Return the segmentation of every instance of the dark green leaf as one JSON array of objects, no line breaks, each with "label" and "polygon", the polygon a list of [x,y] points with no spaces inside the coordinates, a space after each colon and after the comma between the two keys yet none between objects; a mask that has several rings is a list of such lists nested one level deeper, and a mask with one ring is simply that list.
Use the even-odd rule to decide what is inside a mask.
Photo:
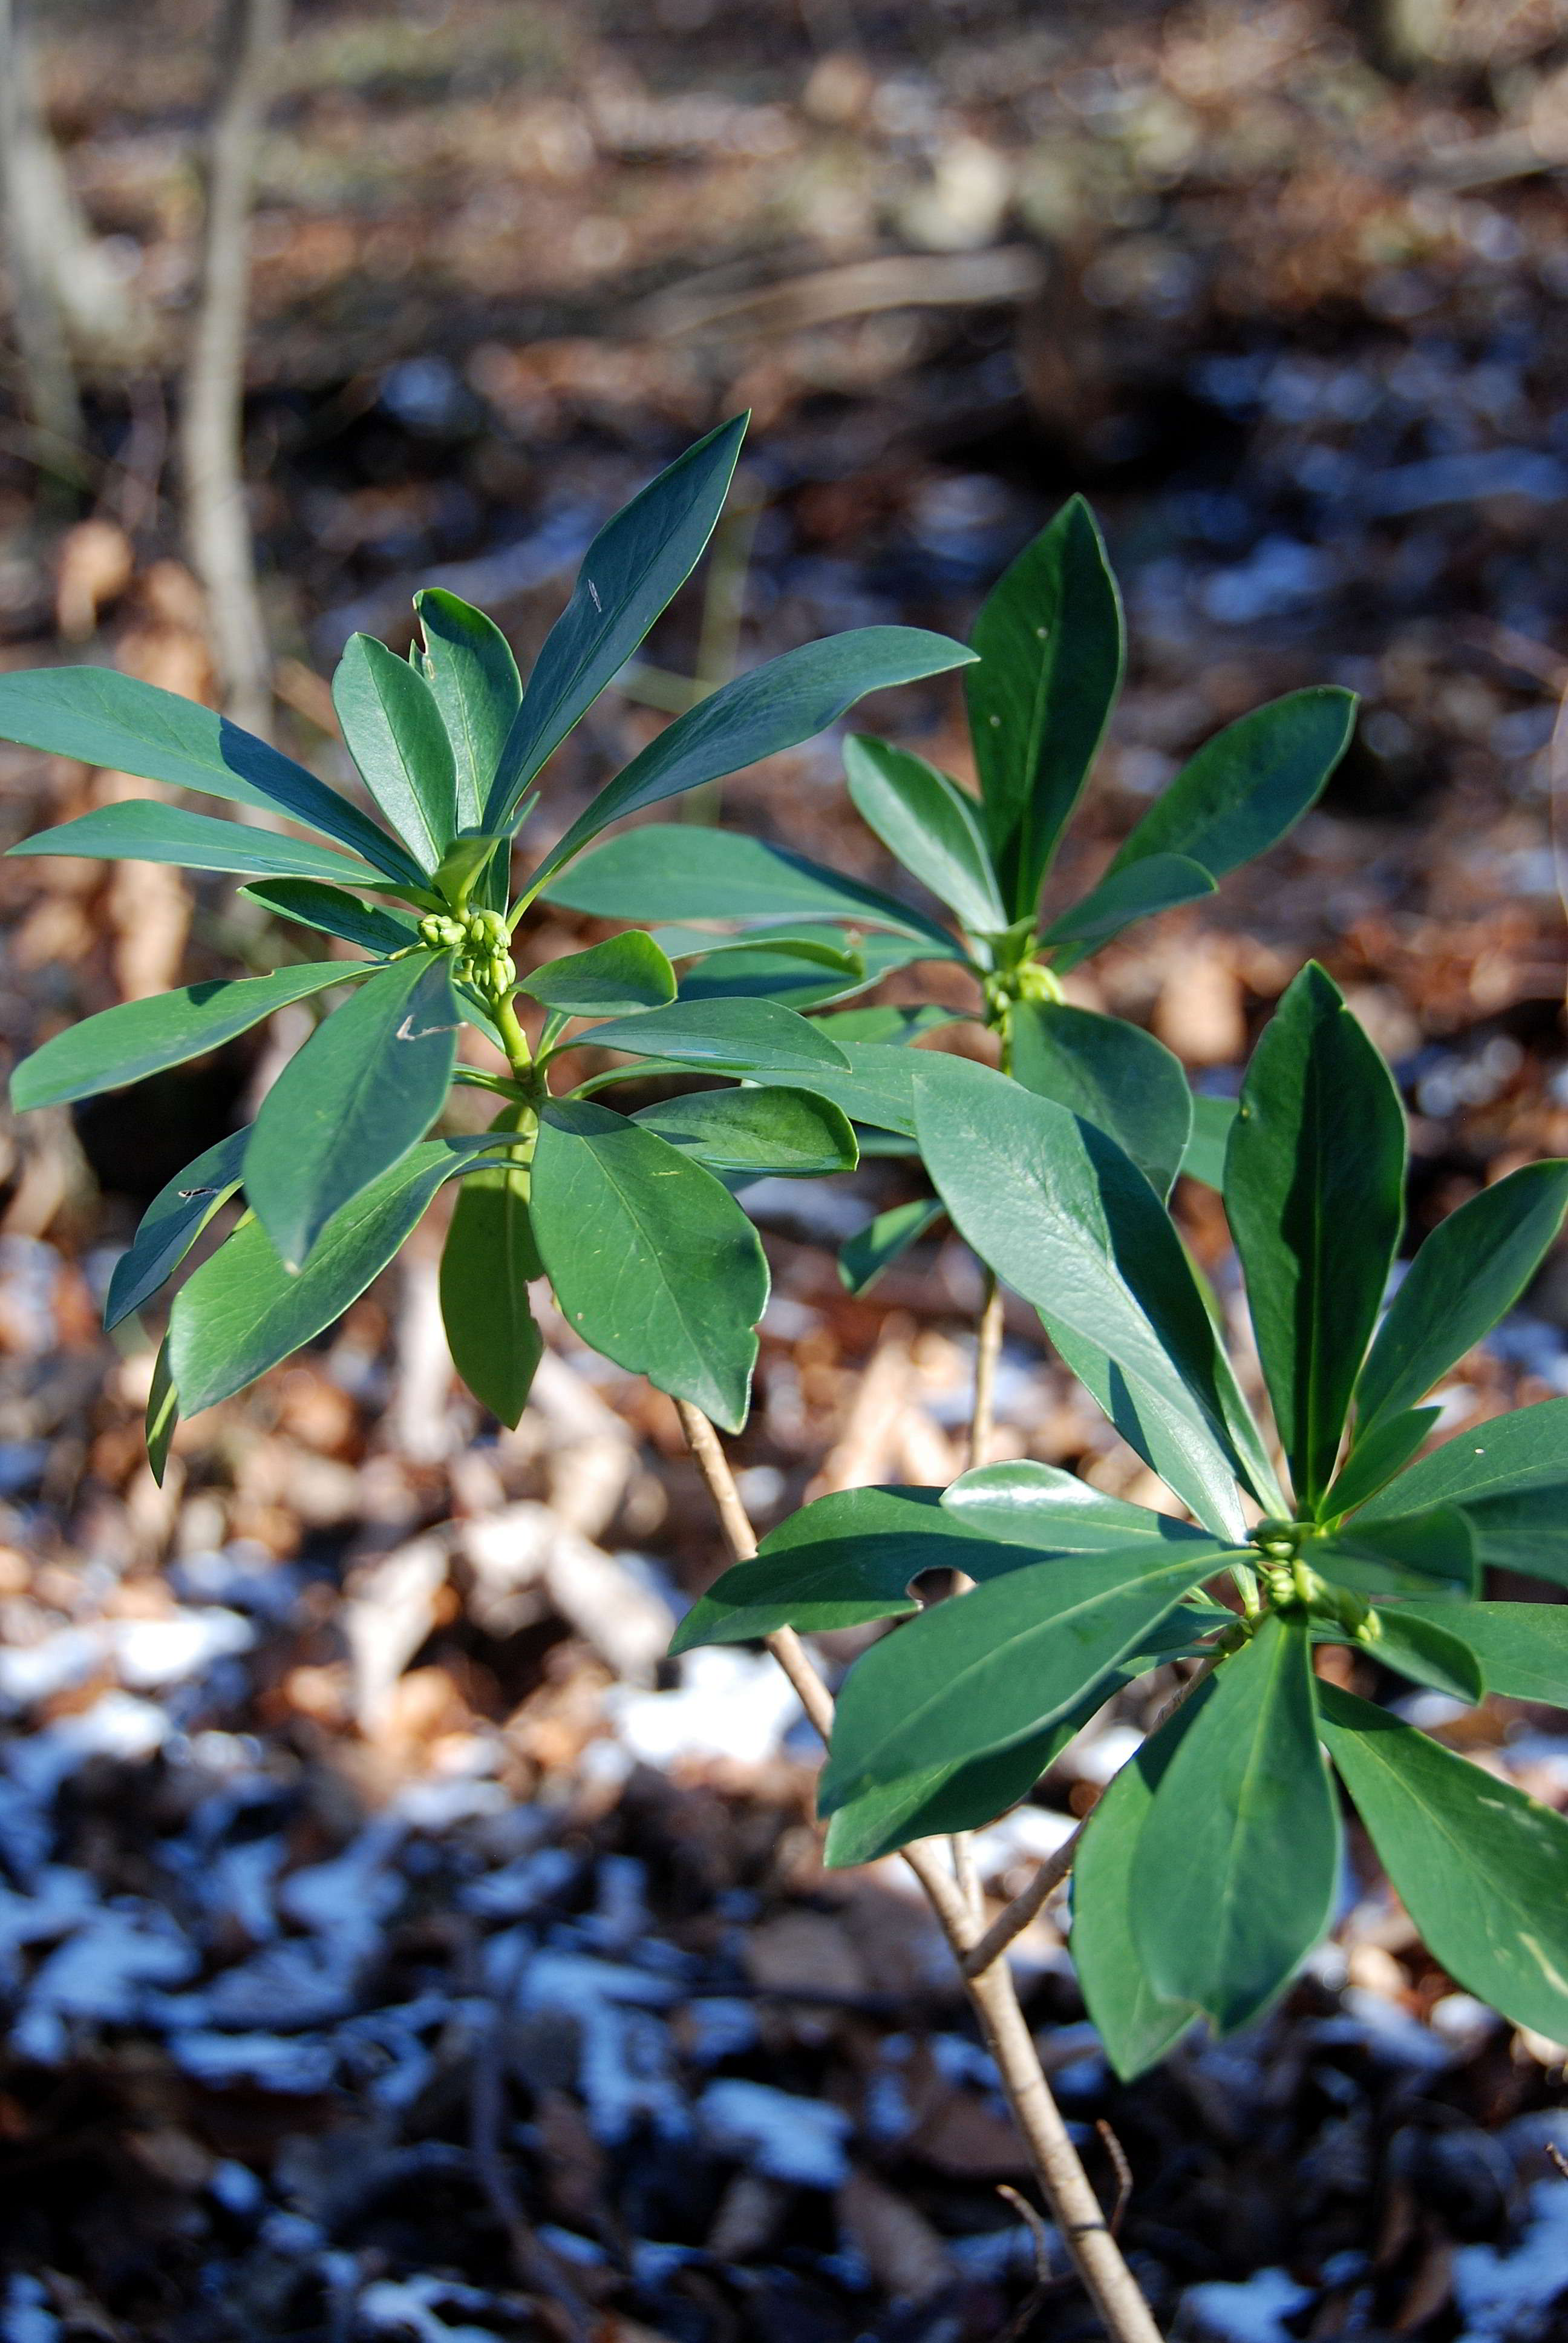
[{"label": "dark green leaf", "polygon": [[1412,1407],[1517,1302],[1561,1228],[1568,1200],[1568,1161],[1544,1161],[1521,1168],[1476,1195],[1448,1217],[1424,1242],[1389,1306],[1356,1385],[1357,1443],[1382,1420]]},{"label": "dark green leaf", "polygon": [[1161,2061],[1201,2014],[1192,2003],[1163,2001],[1152,1989],[1133,1935],[1132,1871],[1141,1835],[1167,1768],[1201,1705],[1195,1698],[1144,1742],[1132,1759],[1122,1766],[1093,1809],[1075,1854],[1071,1894],[1071,1952],[1084,2001],[1115,2072],[1127,2081]]},{"label": "dark green leaf", "polygon": [[458,829],[480,829],[489,788],[522,696],[521,681],[509,644],[498,628],[480,611],[442,588],[425,588],[413,598],[425,643],[419,669],[435,699],[453,749],[456,769],[456,817]]},{"label": "dark green leaf", "polygon": [[296,966],[259,978],[205,981],[173,991],[120,1004],[80,1022],[54,1037],[15,1070],[11,1084],[12,1104],[18,1111],[85,1098],[127,1084],[203,1054],[236,1037],[283,1007],[337,983],[352,981],[371,972],[363,965],[337,961]]},{"label": "dark green leaf", "polygon": [[879,980],[879,971],[869,968],[859,952],[835,950],[831,945],[809,940],[721,950],[704,957],[682,977],[678,990],[682,1002],[761,998],[800,1011],[849,998]]},{"label": "dark green leaf", "polygon": [[431,1141],[414,1150],[339,1212],[297,1274],[286,1271],[257,1220],[246,1219],[176,1295],[170,1320],[170,1362],[185,1413],[192,1414],[231,1395],[312,1339],[342,1314],[395,1255],[445,1180],[460,1172],[490,1143],[487,1138]]},{"label": "dark green leaf", "polygon": [[767,1267],[756,1232],[715,1176],[633,1121],[587,1101],[556,1101],[544,1110],[535,1163],[532,1211],[537,1241],[561,1309],[575,1332],[615,1363],[698,1406],[725,1429],[737,1432],[744,1422],[757,1344],[753,1330],[768,1298]]},{"label": "dark green leaf", "polygon": [[1317,1685],[1322,1735],[1392,1881],[1430,1950],[1455,1981],[1513,2021],[1557,2040],[1568,2039],[1568,1821],[1393,1717],[1328,1684]]},{"label": "dark green leaf", "polygon": [[849,1292],[858,1295],[867,1292],[884,1271],[916,1243],[944,1216],[945,1209],[937,1199],[917,1199],[880,1213],[840,1246],[839,1258],[839,1278]]},{"label": "dark green leaf", "polygon": [[1374,1613],[1378,1632],[1374,1641],[1355,1647],[1412,1682],[1474,1704],[1483,1701],[1488,1689],[1483,1669],[1467,1637],[1461,1635],[1473,1605],[1455,1605],[1452,1626],[1401,1604],[1391,1604]]},{"label": "dark green leaf", "polygon": [[1242,1267],[1261,1361],[1300,1504],[1315,1503],[1331,1479],[1356,1375],[1381,1304],[1402,1226],[1406,1132],[1397,1091],[1385,1066],[1322,969],[1311,962],[1286,990],[1250,1062],[1227,1153],[1223,1197]]},{"label": "dark green leaf", "polygon": [[169,1451],[180,1416],[179,1397],[173,1382],[169,1359],[169,1339],[166,1334],[156,1353],[145,1418],[144,1434],[149,1466],[155,1482],[160,1488],[164,1482]]},{"label": "dark green leaf", "polygon": [[[674,721],[602,789],[549,854],[530,883],[539,887],[612,821],[746,768],[823,732],[866,694],[968,664],[972,655],[946,637],[914,628],[877,627],[853,630],[788,651],[719,689]],[[671,916],[672,905],[651,898],[644,910]]]},{"label": "dark green leaf", "polygon": [[1322,1513],[1325,1520],[1356,1511],[1399,1473],[1423,1442],[1442,1411],[1434,1405],[1385,1417],[1369,1433],[1357,1440],[1322,1502]]},{"label": "dark green leaf", "polygon": [[1209,1544],[1205,1534],[1191,1524],[1108,1493],[1059,1468],[1025,1459],[974,1468],[953,1483],[942,1495],[942,1506],[966,1532],[1061,1554],[1124,1552],[1142,1539],[1153,1545]]},{"label": "dark green leaf", "polygon": [[556,960],[523,978],[518,988],[553,1011],[572,1015],[628,1015],[666,1005],[676,1000],[676,975],[666,954],[649,936],[634,930]]},{"label": "dark green leaf", "polygon": [[699,558],[721,511],[747,424],[745,415],[729,420],[688,449],[605,525],[588,549],[569,604],[549,634],[530,677],[496,770],[484,809],[485,828],[506,829],[533,777],[626,663]]},{"label": "dark green leaf", "polygon": [[1517,1570],[1568,1585],[1568,1398],[1543,1402],[1491,1420],[1451,1440],[1400,1474],[1355,1516],[1355,1528],[1363,1534],[1373,1524],[1435,1506],[1462,1506],[1475,1539],[1480,1565]]},{"label": "dark green leaf", "polygon": [[1402,1621],[1422,1621],[1461,1638],[1477,1658],[1488,1691],[1501,1696],[1568,1708],[1568,1604],[1547,1603],[1479,1602],[1458,1606],[1402,1604],[1397,1616]]},{"label": "dark green leaf", "polygon": [[260,1105],[246,1151],[244,1171],[246,1197],[286,1267],[297,1270],[333,1216],[419,1141],[441,1110],[452,1078],[458,1021],[447,957],[420,952],[373,975],[343,1009],[322,1023],[284,1069]]},{"label": "dark green leaf", "polygon": [[456,811],[457,781],[453,749],[431,690],[422,675],[373,638],[358,633],[350,637],[333,680],[333,698],[347,746],[369,791],[423,871],[434,872],[457,826]]},{"label": "dark green leaf", "polygon": [[1120,598],[1093,515],[1082,498],[1074,497],[1011,564],[980,608],[971,637],[980,662],[965,679],[969,717],[991,847],[1015,918],[1031,913],[1046,870],[1094,761],[1120,688],[1124,655]]},{"label": "dark green leaf", "polygon": [[[459,832],[446,845],[431,878],[431,889],[447,907],[462,911],[472,902],[483,908],[490,904],[498,893],[503,901],[507,891],[505,880],[509,870],[509,842],[487,832]],[[491,885],[491,872],[498,867],[502,881],[498,889]]]},{"label": "dark green leaf", "polygon": [[1113,860],[1114,871],[1158,852],[1190,857],[1217,877],[1260,855],[1286,833],[1316,799],[1350,744],[1357,703],[1353,694],[1335,687],[1314,687],[1287,695],[1237,719],[1201,747],[1134,828]]},{"label": "dark green leaf", "polygon": [[916,1007],[890,1002],[832,1013],[815,1021],[841,1046],[860,1045],[910,1047],[930,1033],[963,1021],[963,1012],[930,1004]]},{"label": "dark green leaf", "polygon": [[[528,1282],[545,1274],[533,1237],[529,1212],[530,1168],[520,1162],[473,1172],[462,1182],[443,1250],[438,1284],[443,1320],[454,1364],[471,1393],[504,1423],[514,1428],[520,1419],[543,1349],[542,1337],[530,1311]],[[505,1108],[491,1127],[492,1137],[534,1129],[535,1116],[531,1107]]]},{"label": "dark green leaf", "polygon": [[921,940],[936,957],[962,959],[961,947],[934,921],[869,887],[755,838],[702,826],[647,825],[609,840],[553,880],[545,891],[548,900],[598,917],[632,920],[790,919],[809,917],[858,920]]},{"label": "dark green leaf", "polygon": [[204,870],[336,880],[344,886],[385,884],[374,868],[315,842],[208,816],[157,801],[120,799],[19,842],[6,851],[13,856],[65,854],[95,859],[139,860]]},{"label": "dark green leaf", "polygon": [[1408,1516],[1369,1521],[1364,1512],[1340,1525],[1329,1537],[1311,1547],[1308,1558],[1324,1576],[1379,1599],[1413,1595],[1469,1597],[1475,1594],[1478,1575],[1474,1537],[1467,1513],[1457,1506],[1439,1506]]},{"label": "dark green leaf", "polygon": [[312,773],[205,706],[108,669],[75,667],[0,675],[0,736],[41,750],[243,804],[279,809],[351,850],[397,882],[418,885],[422,874],[400,845]]},{"label": "dark green leaf", "polygon": [[836,1043],[795,1012],[771,1001],[682,1002],[595,1026],[574,1038],[572,1048],[601,1047],[721,1072],[781,1076],[847,1071],[849,1061]]},{"label": "dark green leaf", "polygon": [[1216,881],[1208,870],[1189,858],[1174,854],[1154,854],[1110,874],[1086,896],[1050,923],[1041,940],[1056,967],[1062,970],[1071,969],[1131,924],[1216,891]]},{"label": "dark green leaf", "polygon": [[851,1125],[837,1107],[806,1091],[781,1086],[775,1088],[718,1091],[674,1099],[641,1110],[631,1120],[716,1171],[795,1177],[812,1176],[854,1169],[859,1158]]},{"label": "dark green leaf", "polygon": [[1236,1537],[1244,1526],[1235,1483],[1240,1461],[1225,1423],[1216,1335],[1173,1227],[1147,1181],[1114,1141],[1061,1107],[967,1060],[922,1053],[914,1060],[918,1131],[926,1165],[957,1227],[985,1262],[1039,1310],[1053,1340],[1076,1343],[1069,1363],[1081,1374],[1077,1353],[1086,1349],[1104,1362],[1120,1396],[1119,1428],[1140,1433],[1151,1461],[1177,1494],[1219,1534]]},{"label": "dark green leaf", "polygon": [[1010,1021],[1011,1073],[1025,1088],[1070,1110],[1114,1139],[1163,1199],[1168,1195],[1186,1151],[1192,1120],[1192,1099],[1179,1060],[1151,1035],[1122,1020],[1060,1003],[1023,1000],[1013,1006]]},{"label": "dark green leaf", "polygon": [[356,897],[309,880],[263,880],[240,891],[284,919],[338,937],[378,957],[388,957],[409,947],[418,940],[417,920],[400,913],[364,904]]},{"label": "dark green leaf", "polygon": [[1132,1855],[1130,1883],[1133,1936],[1151,1991],[1163,2001],[1197,2005],[1225,2033],[1250,2022],[1275,1996],[1328,1924],[1337,1879],[1340,1845],[1339,1812],[1319,1744],[1306,1623],[1271,1614],[1244,1648],[1225,1662],[1191,1704],[1194,1712],[1160,1780]]},{"label": "dark green leaf", "polygon": [[1223,1565],[1229,1550],[1217,1544],[1172,1549],[1141,1544],[1122,1552],[1025,1564],[925,1613],[864,1654],[850,1672],[840,1694],[829,1760],[819,1787],[819,1811],[830,1814],[870,1784],[1010,1746],[1063,1717],[1095,1691],[1193,1587]]},{"label": "dark green leaf", "polygon": [[183,1260],[222,1204],[238,1188],[248,1130],[240,1130],[202,1152],[157,1193],[143,1216],[131,1244],[116,1263],[106,1301],[103,1323],[111,1331],[155,1294]]},{"label": "dark green leaf", "polygon": [[875,1861],[918,1838],[980,1828],[1020,1802],[1094,1710],[1087,1707],[1010,1748],[971,1760],[923,1767],[891,1783],[871,1785],[836,1811],[829,1819],[822,1853],[827,1868],[843,1868]]},{"label": "dark green leaf", "polygon": [[[913,1138],[915,1127],[914,1085],[916,1066],[924,1061],[924,1054],[890,1043],[859,1043],[845,1041],[841,1052],[849,1065],[845,1072],[823,1066],[809,1069],[810,1089],[835,1103],[851,1121]],[[757,1081],[769,1084],[777,1078],[759,1065],[749,1070]],[[813,1024],[812,1031],[830,1039],[835,1021],[826,1020]]]},{"label": "dark green leaf", "polygon": [[950,778],[918,757],[868,735],[855,735],[844,746],[849,793],[859,812],[900,865],[952,910],[968,930],[980,934],[999,933],[1009,926],[1010,914],[1002,901],[976,806]]}]

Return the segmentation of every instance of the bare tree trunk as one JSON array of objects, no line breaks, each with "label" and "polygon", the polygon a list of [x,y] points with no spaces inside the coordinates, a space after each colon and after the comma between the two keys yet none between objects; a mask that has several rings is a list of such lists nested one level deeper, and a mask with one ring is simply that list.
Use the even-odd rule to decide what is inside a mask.
[{"label": "bare tree trunk", "polygon": [[186,372],[180,443],[187,544],[207,599],[209,631],[228,712],[248,729],[266,735],[271,724],[270,659],[257,588],[243,468],[244,356],[248,306],[250,218],[255,166],[270,69],[286,31],[287,0],[222,0],[216,84],[209,141],[201,293]]},{"label": "bare tree trunk", "polygon": [[37,175],[31,159],[46,135],[38,117],[25,30],[15,0],[0,0],[0,193],[3,196],[14,323],[26,410],[39,438],[39,458],[45,468],[69,480],[80,478],[84,435],[79,393],[48,256],[48,226],[35,198]]}]

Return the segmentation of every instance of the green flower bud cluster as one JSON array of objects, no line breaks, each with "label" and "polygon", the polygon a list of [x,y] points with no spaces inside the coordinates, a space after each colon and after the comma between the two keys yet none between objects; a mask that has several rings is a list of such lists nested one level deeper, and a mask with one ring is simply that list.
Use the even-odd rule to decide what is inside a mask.
[{"label": "green flower bud cluster", "polygon": [[490,1000],[498,1002],[508,995],[518,976],[510,948],[510,934],[504,914],[491,910],[477,910],[458,917],[445,913],[431,913],[419,921],[420,942],[436,949],[452,950],[456,955],[456,974]]},{"label": "green flower bud cluster", "polygon": [[1308,1540],[1321,1534],[1315,1524],[1269,1519],[1259,1523],[1251,1540],[1259,1552],[1258,1572],[1274,1608],[1329,1619],[1365,1643],[1375,1640],[1381,1631],[1372,1605],[1360,1594],[1326,1580],[1306,1562],[1302,1548]]}]

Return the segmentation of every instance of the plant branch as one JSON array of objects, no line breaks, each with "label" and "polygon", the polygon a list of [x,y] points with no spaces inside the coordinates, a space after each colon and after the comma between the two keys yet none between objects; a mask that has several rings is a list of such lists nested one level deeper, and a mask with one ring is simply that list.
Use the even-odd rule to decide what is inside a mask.
[{"label": "plant branch", "polygon": [[[933,1841],[917,1841],[900,1851],[930,1901],[960,1967],[1042,2192],[1084,2284],[1113,2343],[1161,2343],[1159,2328],[1121,2254],[1050,2088],[1008,1967],[995,1960],[980,1975],[966,1973],[974,1926],[967,1897]],[[736,1562],[751,1559],[758,1550],[755,1534],[719,1438],[706,1416],[689,1402],[675,1402],[686,1439],[714,1506],[727,1544]],[[826,1741],[833,1722],[832,1696],[793,1630],[785,1627],[765,1640]]]},{"label": "plant branch", "polygon": [[978,1322],[973,1399],[969,1446],[969,1465],[971,1470],[987,1463],[993,1433],[996,1379],[1003,1331],[1004,1304],[1000,1286],[994,1272],[987,1270],[986,1298]]}]

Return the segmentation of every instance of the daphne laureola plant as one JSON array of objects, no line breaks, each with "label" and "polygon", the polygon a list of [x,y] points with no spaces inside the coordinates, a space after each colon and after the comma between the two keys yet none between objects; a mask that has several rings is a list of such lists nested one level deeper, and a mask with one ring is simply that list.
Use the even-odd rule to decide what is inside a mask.
[{"label": "daphne laureola plant", "polygon": [[[525,687],[498,628],[447,593],[423,592],[409,658],[355,637],[333,684],[345,741],[380,819],[211,711],[110,671],[81,667],[0,677],[0,736],[260,811],[273,826],[218,820],[163,800],[109,804],[11,850],[165,861],[236,876],[277,920],[357,950],[115,1007],[48,1040],[13,1077],[18,1108],[76,1101],[184,1062],[307,998],[328,1011],[266,1094],[253,1125],[201,1153],[155,1201],[113,1275],[107,1324],[148,1304],[228,1199],[244,1197],[234,1228],[174,1294],[148,1412],[158,1472],[176,1419],[227,1397],[328,1326],[389,1262],[449,1181],[441,1299],[455,1367],[482,1405],[515,1424],[541,1350],[528,1289],[541,1276],[583,1341],[675,1398],[739,1559],[684,1618],[674,1647],[768,1638],[831,1739],[819,1792],[829,1865],[907,1850],[959,1956],[1050,2201],[1106,2324],[1123,2338],[1156,2335],[1046,2090],[1000,1953],[1072,1863],[1071,1945],[1086,2001],[1116,2069],[1133,2076],[1203,2020],[1223,2034],[1266,2010],[1325,1931],[1342,1860],[1341,1784],[1433,1955],[1457,1981],[1520,2024],[1568,2039],[1568,1822],[1313,1666],[1316,1648],[1336,1644],[1461,1703],[1496,1694],[1568,1705],[1568,1608],[1478,1600],[1488,1564],[1568,1585],[1568,1399],[1526,1407],[1445,1443],[1429,1392],[1519,1298],[1568,1210],[1568,1162],[1533,1163],[1484,1190],[1429,1235],[1384,1308],[1402,1234],[1407,1138],[1395,1084],[1325,972],[1304,969],[1258,1042],[1237,1102],[1193,1098],[1179,1061],[1141,1029],[1066,1002],[1062,975],[1135,920],[1196,899],[1281,838],[1317,798],[1350,739],[1354,703],[1334,689],[1298,690],[1230,724],[1175,774],[1083,897],[1044,916],[1040,895],[1101,743],[1123,670],[1121,605],[1097,528],[1077,498],[1020,554],[983,606],[968,649],[931,632],[872,627],[789,651],[711,694],[635,755],[513,888],[513,856],[551,754],[630,658],[700,555],[721,509],[745,418],[691,447],[602,530]],[[819,1176],[853,1168],[860,1145],[919,1157],[933,1193],[877,1219],[845,1249],[844,1276],[860,1287],[945,1212],[992,1275],[1037,1310],[1050,1342],[1174,1501],[1151,1511],[1040,1463],[980,1463],[949,1488],[862,1488],[819,1499],[754,1547],[714,1432],[744,1424],[768,1268],[739,1195],[759,1175]],[[820,733],[864,693],[962,667],[979,795],[903,748],[854,736],[845,759],[856,809],[955,924],[748,833],[689,825],[609,826]],[[1121,1687],[1185,1659],[1181,1693],[1036,1885],[986,1931],[971,1885],[937,1848],[1024,1797],[1067,1740]],[[1273,1421],[1256,1418],[1167,1204],[1180,1170],[1221,1191]],[[846,1004],[896,968],[940,960],[968,970],[1000,1067],[915,1045],[955,1011]],[[540,899],[630,926],[606,941],[518,975],[516,931]],[[903,1619],[849,1669],[833,1710],[799,1634]],[[725,1080],[624,1115],[602,1096],[630,1078],[686,1073]],[[494,1094],[487,1132],[439,1131],[454,1083]],[[957,1595],[923,1604],[910,1589],[929,1572],[960,1573]],[[465,1023],[494,1046],[489,1067],[457,1059]]]}]

